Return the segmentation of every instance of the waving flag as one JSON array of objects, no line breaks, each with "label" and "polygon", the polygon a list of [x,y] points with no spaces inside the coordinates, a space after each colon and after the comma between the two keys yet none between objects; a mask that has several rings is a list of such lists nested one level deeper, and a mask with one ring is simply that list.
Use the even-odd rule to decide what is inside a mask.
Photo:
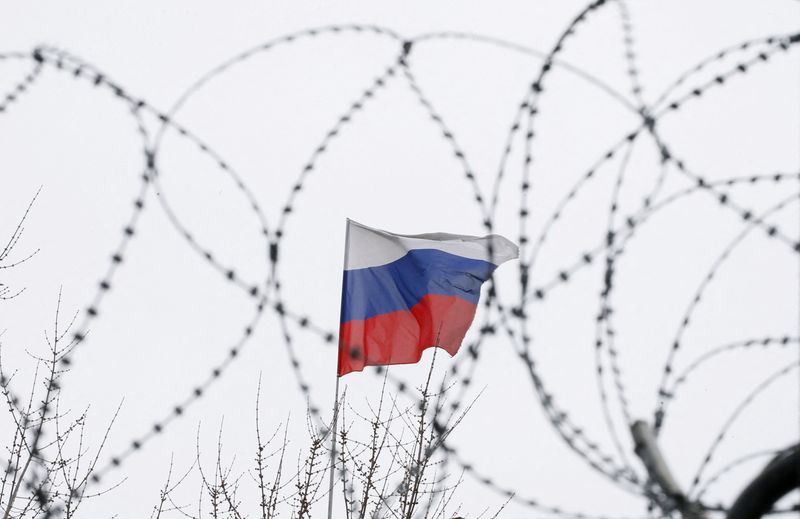
[{"label": "waving flag", "polygon": [[474,317],[482,285],[499,265],[518,256],[518,247],[498,234],[481,237],[437,233],[416,235],[398,235],[365,226],[348,219],[342,299],[338,367],[338,377],[367,366],[415,363],[419,361],[423,350],[432,346],[443,348],[452,356],[457,352]]}]

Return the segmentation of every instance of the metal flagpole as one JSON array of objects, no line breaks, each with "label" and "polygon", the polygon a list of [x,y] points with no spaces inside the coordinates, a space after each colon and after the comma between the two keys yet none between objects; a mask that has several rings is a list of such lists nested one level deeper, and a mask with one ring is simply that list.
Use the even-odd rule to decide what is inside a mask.
[{"label": "metal flagpole", "polygon": [[[332,436],[331,443],[331,451],[330,470],[329,487],[328,510],[327,518],[332,519],[333,509],[333,500],[335,476],[336,449],[337,445],[336,435],[338,419],[339,403],[339,385],[340,381],[339,372],[339,365],[341,361],[341,335],[340,338],[340,343],[337,349],[337,372],[335,388],[335,397],[333,413],[333,422],[331,432]],[[344,264],[343,272],[347,269],[347,264],[349,248],[350,220],[347,218],[346,225]],[[342,300],[341,298],[340,321],[344,305],[345,298],[344,275],[343,273]]]},{"label": "metal flagpole", "polygon": [[335,474],[336,448],[337,444],[336,436],[339,405],[339,384],[340,378],[338,375],[338,368],[336,380],[334,409],[333,424],[331,431],[332,436],[331,445],[330,477],[329,484],[328,514],[327,515],[328,519],[332,519],[334,486],[335,480],[334,478]]}]

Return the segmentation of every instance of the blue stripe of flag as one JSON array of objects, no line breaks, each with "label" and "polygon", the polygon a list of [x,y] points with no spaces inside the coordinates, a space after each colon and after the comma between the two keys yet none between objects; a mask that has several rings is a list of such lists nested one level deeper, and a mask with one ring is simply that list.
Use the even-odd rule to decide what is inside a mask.
[{"label": "blue stripe of flag", "polygon": [[382,266],[344,271],[344,289],[341,322],[366,319],[387,313],[402,310],[409,310],[428,294],[443,295],[460,297],[474,304],[478,303],[482,283],[488,279],[497,266],[488,261],[466,258],[435,249],[414,249],[398,260]]}]

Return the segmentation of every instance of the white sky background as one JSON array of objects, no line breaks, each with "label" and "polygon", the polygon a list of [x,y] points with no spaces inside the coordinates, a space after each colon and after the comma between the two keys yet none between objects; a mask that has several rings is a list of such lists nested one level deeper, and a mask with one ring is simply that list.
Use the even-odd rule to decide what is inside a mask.
[{"label": "white sky background", "polygon": [[[194,236],[247,280],[262,281],[267,272],[261,227],[233,183],[175,132],[169,132],[159,157],[163,193],[151,193],[123,264],[64,385],[63,404],[76,411],[89,405],[90,443],[95,444],[119,402],[125,400],[102,459],[121,451],[160,420],[221,362],[253,315],[253,301],[206,263],[171,225],[155,196],[164,196]],[[9,235],[37,188],[43,186],[15,256],[41,248],[32,261],[2,273],[2,282],[27,291],[0,306],[4,366],[20,371],[16,383],[23,390],[34,366],[24,351],[43,352],[42,330],[50,325],[59,287],[63,285],[65,311],[83,310],[93,295],[132,208],[142,167],[141,142],[127,108],[109,93],[48,66],[34,86],[0,118],[0,238]],[[386,26],[406,37],[446,30],[474,32],[547,52],[583,2],[464,3],[241,3],[79,2],[5,5],[0,20],[0,51],[29,51],[38,43],[57,46],[92,63],[130,92],[165,112],[204,73],[242,51],[296,30],[333,24],[359,23]],[[395,232],[483,233],[480,214],[458,161],[401,76],[396,76],[360,111],[320,157],[288,219],[279,268],[287,307],[326,329],[337,329],[345,217]],[[273,231],[291,189],[311,153],[342,112],[397,56],[399,44],[385,37],[367,35],[318,36],[260,54],[207,83],[175,116],[233,166],[256,196]],[[701,191],[656,214],[638,232],[619,261],[613,302],[617,349],[633,417],[651,420],[662,367],[690,301],[714,261],[744,227],[741,219]],[[562,443],[546,421],[527,373],[503,335],[487,340],[467,397],[477,402],[452,437],[453,446],[484,475],[525,497],[568,510],[614,516],[643,516],[646,504],[591,470]],[[104,481],[125,481],[111,493],[85,503],[87,517],[141,517],[150,512],[173,456],[177,472],[192,465],[198,429],[204,461],[211,459],[222,419],[225,456],[240,473],[250,468],[254,450],[254,408],[258,378],[262,375],[262,426],[271,431],[290,416],[291,452],[305,447],[304,402],[291,369],[278,319],[268,310],[237,359],[206,396]],[[800,58],[796,44],[658,122],[661,135],[688,168],[710,180],[800,171]],[[440,40],[416,44],[408,61],[421,87],[453,131],[488,197],[513,114],[542,62],[537,57],[472,41]],[[681,369],[717,345],[745,339],[798,334],[798,260],[787,245],[755,229],[716,275],[684,335],[676,366]],[[642,2],[629,2],[645,100],[651,103],[675,78],[706,57],[749,39],[797,32],[800,13],[798,2]],[[572,185],[616,142],[638,125],[637,117],[601,90],[561,68],[547,79],[535,128],[530,234],[533,240]],[[602,414],[595,375],[594,339],[603,261],[599,260],[532,307],[532,353],[556,401],[606,452],[615,452]],[[798,359],[796,346],[736,350],[699,369],[672,405],[661,443],[680,483],[687,487],[716,433],[743,397],[769,374]],[[598,171],[550,233],[531,276],[533,286],[543,284],[603,240],[620,155]],[[773,385],[736,421],[705,476],[745,453],[786,446],[798,438],[798,376],[796,370]],[[609,4],[580,25],[559,56],[631,99],[618,9]],[[290,328],[314,404],[329,412],[334,387],[335,349],[308,332]],[[635,210],[659,174],[658,153],[650,138],[636,143],[620,197],[620,216]],[[522,139],[517,139],[505,177],[495,229],[517,241]],[[729,194],[758,215],[798,191],[797,181],[731,187]],[[456,497],[471,518],[505,500],[466,474]],[[380,379],[366,372],[344,377],[352,404],[361,410],[380,388]],[[761,458],[720,481],[707,497],[726,503],[763,462]],[[758,53],[752,50],[716,64],[675,91],[677,97]],[[798,239],[798,206],[794,203],[768,220],[794,241]],[[29,71],[33,63],[0,61],[0,85],[4,93]],[[519,301],[517,264],[497,271],[505,304]],[[392,367],[391,373],[413,385],[423,382],[426,362],[419,366]],[[611,383],[612,412],[633,464],[640,473]],[[660,198],[692,185],[672,166]],[[502,517],[542,516],[539,512],[512,501]],[[200,487],[191,479],[180,496],[190,504]],[[244,493],[254,514],[258,500]],[[438,356],[440,370],[454,361]]]}]

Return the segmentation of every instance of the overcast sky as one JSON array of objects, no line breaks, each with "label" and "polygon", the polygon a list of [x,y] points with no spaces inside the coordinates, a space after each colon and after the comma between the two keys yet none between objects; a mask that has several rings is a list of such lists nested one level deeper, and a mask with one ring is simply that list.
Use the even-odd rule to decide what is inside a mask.
[{"label": "overcast sky", "polygon": [[[224,457],[245,473],[253,459],[256,387],[262,379],[261,423],[269,432],[289,419],[292,459],[306,446],[305,398],[298,384],[308,384],[311,403],[329,419],[335,380],[336,349],[320,337],[337,329],[346,217],[398,233],[486,233],[474,186],[488,205],[516,111],[564,29],[586,5],[571,0],[560,2],[300,2],[139,2],[128,5],[89,1],[6,4],[0,22],[0,53],[30,53],[38,44],[55,47],[86,61],[138,99],[167,114],[213,151],[216,161],[172,128],[165,132],[158,151],[159,183],[147,191],[133,238],[63,383],[62,405],[76,413],[89,406],[89,444],[96,445],[119,403],[122,407],[100,460],[102,466],[165,418],[226,359],[254,318],[256,301],[224,274],[230,268],[243,286],[262,285],[270,274],[264,230],[283,230],[278,269],[286,309],[309,320],[321,334],[289,322],[287,331],[268,308],[221,377],[177,419],[102,480],[115,490],[85,503],[87,517],[142,517],[152,509],[173,457],[177,472],[192,466],[198,441],[204,462],[211,460],[223,420]],[[538,371],[554,400],[603,452],[645,474],[635,456],[606,353],[602,356],[611,421],[624,450],[618,453],[601,404],[595,348],[605,252],[583,267],[581,257],[605,244],[610,218],[622,234],[649,194],[654,210],[623,245],[615,270],[611,328],[630,418],[653,421],[661,377],[673,342],[679,341],[674,374],[721,345],[754,339],[790,337],[789,344],[735,348],[696,368],[671,404],[660,442],[681,486],[688,488],[715,437],[742,400],[768,376],[796,362],[799,329],[798,258],[791,245],[800,239],[797,175],[800,171],[800,65],[797,43],[785,51],[763,39],[797,32],[800,3],[788,0],[760,2],[638,0],[627,5],[641,101],[632,91],[620,7],[611,1],[576,27],[544,83],[534,124],[525,227],[519,221],[527,120],[523,119],[501,181],[493,229],[518,243],[524,235],[523,261],[530,261],[534,245],[547,229],[531,270],[529,288],[553,286],[543,301],[529,301],[526,329]],[[104,87],[47,63],[32,86],[0,115],[0,238],[9,237],[33,195],[41,188],[13,258],[41,249],[28,263],[1,272],[0,282],[26,291],[11,301],[0,301],[3,368],[18,371],[16,386],[23,393],[35,364],[28,354],[46,352],[42,330],[51,327],[60,286],[63,312],[82,323],[140,195],[143,142],[128,106]],[[641,518],[647,502],[593,470],[562,441],[545,416],[516,343],[501,332],[483,342],[471,384],[451,388],[452,399],[475,404],[450,439],[462,459],[502,488],[566,511]],[[796,443],[800,430],[797,369],[776,380],[736,419],[703,475],[706,479],[740,456]],[[340,117],[397,60],[403,39],[450,31],[487,38],[431,37],[415,42],[406,61],[418,86],[454,137],[476,179],[475,185],[400,70],[385,78],[320,152],[314,152]],[[506,498],[466,472],[455,498],[469,518],[499,507]],[[661,163],[659,145],[645,131],[631,144],[618,143],[641,125],[640,101],[659,116],[666,105],[689,96],[678,110],[658,117],[658,134],[682,166]],[[763,456],[740,466],[708,490],[708,501],[727,503],[766,460]],[[364,410],[380,391],[380,378],[367,371],[343,377],[353,408]],[[326,32],[256,51],[263,44],[309,28],[352,24],[383,27],[401,39],[370,31]],[[512,261],[496,273],[501,302],[507,309],[520,303],[519,264]],[[35,62],[25,58],[0,60],[0,91],[5,94],[33,69]],[[690,173],[712,182],[780,174],[779,181],[743,182],[672,196],[697,186]],[[413,387],[423,382],[430,355],[418,366],[392,367],[391,375]],[[501,517],[541,517],[543,511],[512,500]],[[463,349],[455,359],[437,356],[437,380],[458,360],[464,371],[470,364]],[[731,51],[672,88],[674,81],[730,47]],[[303,381],[298,381],[283,336],[290,334]],[[197,498],[196,477],[181,490],[182,504]],[[151,114],[143,115],[152,143],[161,125]],[[216,163],[221,158],[246,186],[245,192]],[[624,171],[614,216],[609,211],[620,171]],[[214,268],[197,249],[210,250],[224,271]],[[482,308],[467,339],[475,340],[484,317]],[[446,468],[458,479],[461,469],[453,458]],[[12,424],[0,420],[0,433],[7,439]],[[248,491],[244,495],[254,511],[258,500]],[[224,63],[225,70],[196,83]],[[733,203],[718,203],[723,191]]]}]

